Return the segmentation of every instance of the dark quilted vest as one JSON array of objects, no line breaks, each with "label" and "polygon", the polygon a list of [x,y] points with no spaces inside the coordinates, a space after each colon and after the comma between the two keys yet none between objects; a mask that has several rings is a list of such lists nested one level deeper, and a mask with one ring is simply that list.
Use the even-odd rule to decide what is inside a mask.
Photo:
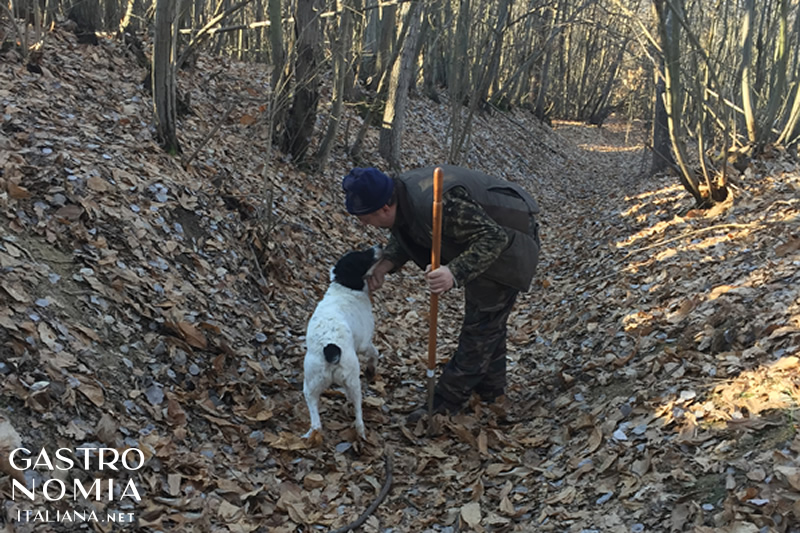
[{"label": "dark quilted vest", "polygon": [[[518,185],[494,178],[481,172],[449,165],[439,165],[443,172],[443,193],[457,186],[464,187],[489,216],[505,229],[509,237],[509,244],[495,261],[482,276],[522,291],[528,290],[538,262],[539,246],[537,226],[533,216],[540,212],[536,201]],[[404,173],[396,177],[405,185],[405,198],[399,200],[401,204],[407,205],[410,212],[402,212],[410,229],[407,236],[393,229],[394,236],[420,268],[424,268],[430,261],[432,236],[433,166]],[[446,264],[462,252],[465,246],[442,240],[441,263]]]}]

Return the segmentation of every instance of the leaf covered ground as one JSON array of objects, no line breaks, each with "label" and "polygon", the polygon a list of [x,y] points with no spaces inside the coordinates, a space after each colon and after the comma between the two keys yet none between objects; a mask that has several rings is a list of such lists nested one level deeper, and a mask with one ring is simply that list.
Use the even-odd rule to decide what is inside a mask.
[{"label": "leaf covered ground", "polygon": [[[260,66],[207,57],[179,76],[179,89],[190,96],[190,110],[178,124],[185,157],[202,147],[186,169],[154,143],[143,71],[121,43],[105,39],[96,47],[76,44],[73,34],[48,33],[37,74],[29,71],[10,50],[0,65],[0,209],[0,450],[99,447],[142,449],[148,461],[142,469],[115,474],[140,486],[141,501],[120,497],[78,502],[86,509],[133,511],[138,531],[329,531],[356,520],[384,487],[386,455],[392,456],[390,493],[361,529],[368,531],[760,532],[800,530],[800,438],[796,438],[800,329],[800,177],[797,166],[779,152],[736,175],[730,201],[710,211],[697,211],[674,177],[646,177],[649,161],[640,124],[616,120],[601,129],[572,123],[542,124],[523,111],[479,115],[464,164],[521,183],[541,203],[543,254],[534,288],[520,297],[510,320],[509,401],[500,409],[474,402],[464,414],[438,420],[432,436],[425,423],[406,425],[406,414],[425,401],[428,301],[419,272],[407,267],[373,297],[380,371],[364,393],[367,442],[357,442],[343,394],[334,390],[322,398],[324,434],[305,442],[308,416],[301,390],[304,324],[327,286],[328,270],[340,254],[363,243],[385,242],[385,234],[364,228],[344,212],[340,178],[355,164],[381,166],[374,128],[367,137],[362,161],[351,161],[342,147],[353,139],[362,119],[349,108],[331,162],[323,173],[305,173],[271,149],[265,114],[269,72]],[[444,162],[449,109],[417,97],[411,105],[401,160],[406,168]],[[31,504],[12,500],[9,466],[0,464],[1,522],[7,531],[110,531],[111,524],[13,524],[18,510]],[[456,346],[462,296],[457,290],[441,298],[438,355],[441,364]],[[52,472],[26,471],[26,482],[44,481]],[[219,132],[201,147],[206,136],[223,118]]]}]

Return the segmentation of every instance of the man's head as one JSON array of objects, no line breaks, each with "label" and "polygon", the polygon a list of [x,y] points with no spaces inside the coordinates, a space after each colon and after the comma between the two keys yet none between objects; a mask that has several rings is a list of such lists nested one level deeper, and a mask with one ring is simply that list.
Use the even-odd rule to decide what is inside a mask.
[{"label": "man's head", "polygon": [[391,178],[376,168],[355,168],[343,178],[342,186],[346,196],[345,201],[346,208],[349,213],[357,216],[362,223],[383,228],[391,228],[394,223],[396,208],[393,201],[394,183]]}]

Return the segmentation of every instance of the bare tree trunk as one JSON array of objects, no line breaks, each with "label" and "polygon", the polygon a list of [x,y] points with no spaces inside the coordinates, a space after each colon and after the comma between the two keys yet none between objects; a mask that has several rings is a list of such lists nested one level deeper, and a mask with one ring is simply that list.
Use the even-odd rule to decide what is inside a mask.
[{"label": "bare tree trunk", "polygon": [[[583,0],[581,4],[575,7],[567,19],[558,19],[562,22],[553,26],[545,38],[536,46],[532,48],[526,58],[518,62],[515,66],[516,70],[505,82],[498,92],[493,96],[493,100],[496,104],[508,93],[513,89],[519,88],[521,93],[526,94],[532,90],[527,84],[531,83],[526,78],[530,78],[531,67],[542,58],[544,54],[563,33],[564,28],[578,18],[582,11],[592,4],[594,0]],[[537,86],[536,90],[540,90]]]},{"label": "bare tree trunk", "polygon": [[[677,13],[673,10],[674,6],[670,0],[655,0],[654,4],[658,17],[658,26],[664,55],[665,67],[665,91],[669,133],[675,157],[679,171],[679,178],[684,187],[694,198],[698,206],[706,206],[706,201],[700,191],[698,182],[696,178],[688,167],[682,123],[682,90],[680,72],[680,24],[676,19],[682,12],[682,0],[678,0]],[[669,7],[664,3],[670,3]]]},{"label": "bare tree trunk", "polygon": [[[797,144],[800,139],[800,84],[796,84],[794,92],[794,97],[788,115],[787,120],[776,142],[781,145],[788,146]],[[800,68],[800,39],[796,41],[792,72],[796,74]],[[796,17],[795,22],[795,36],[800,30],[800,17]],[[788,18],[783,10],[784,6],[784,2],[782,2],[782,23],[785,27]]]},{"label": "bare tree trunk", "polygon": [[176,0],[157,0],[155,15],[155,34],[152,58],[152,76],[154,112],[158,141],[167,152],[176,156],[181,150],[176,133],[176,82],[174,50],[174,36],[173,25],[176,18]]},{"label": "bare tree trunk", "polygon": [[358,84],[361,62],[363,55],[363,49],[362,45],[365,28],[363,13],[364,9],[364,0],[349,0],[352,6],[351,20],[352,34],[350,49],[350,55],[347,59],[348,68],[346,74],[345,84],[343,90],[343,94],[345,102],[353,102],[357,100],[359,95]]},{"label": "bare tree trunk", "polygon": [[763,121],[764,126],[758,138],[756,148],[757,153],[761,153],[767,143],[771,140],[772,134],[771,125],[775,122],[782,100],[787,92],[786,84],[788,61],[787,27],[788,23],[788,0],[779,0],[779,9],[778,32],[775,44],[775,59],[770,77],[769,99]]},{"label": "bare tree trunk", "polygon": [[665,105],[665,91],[666,87],[663,70],[663,61],[659,61],[659,67],[656,73],[654,112],[652,138],[652,146],[653,156],[650,168],[650,175],[655,174],[662,171],[667,168],[672,168],[675,164],[673,156],[670,149],[671,143],[669,133],[667,111]]},{"label": "bare tree trunk", "polygon": [[491,40],[493,43],[491,46],[492,51],[490,55],[488,64],[485,68],[478,95],[478,100],[482,103],[488,101],[490,89],[498,74],[502,52],[503,40],[508,19],[509,12],[513,0],[500,0],[498,6],[497,22],[494,33]]},{"label": "bare tree trunk", "polygon": [[295,28],[297,36],[297,50],[295,72],[295,88],[294,99],[287,118],[283,141],[283,150],[291,155],[297,161],[301,161],[305,158],[313,133],[319,98],[318,47],[320,39],[320,26],[319,22],[320,0],[297,0],[297,7],[295,15]]},{"label": "bare tree trunk", "polygon": [[116,31],[118,23],[120,19],[120,5],[119,0],[104,0],[103,6],[104,18],[104,22],[103,26],[106,31]]},{"label": "bare tree trunk", "polygon": [[[213,50],[213,55],[220,55],[223,49],[227,34],[219,34],[214,45]],[[223,11],[227,11],[230,7],[230,0],[221,0],[218,5]]]},{"label": "bare tree trunk", "polygon": [[543,121],[547,120],[546,97],[549,88],[550,72],[550,65],[553,52],[551,48],[548,48],[545,52],[545,54],[540,73],[536,99],[534,106],[534,115],[538,118]]},{"label": "bare tree trunk", "polygon": [[789,118],[777,141],[780,145],[789,146],[796,145],[800,139],[800,84],[795,89],[795,94]]},{"label": "bare tree trunk", "polygon": [[118,26],[117,31],[121,33],[127,31],[132,17],[134,8],[135,0],[126,0],[126,7],[124,15],[122,16]]},{"label": "bare tree trunk", "polygon": [[98,0],[82,0],[78,1],[74,1],[68,10],[68,17],[78,25],[75,31],[79,43],[97,45],[98,43],[96,32],[101,26],[101,16],[102,12]]},{"label": "bare tree trunk", "polygon": [[626,49],[628,41],[626,36],[620,46],[617,57],[610,69],[605,85],[602,90],[589,117],[589,123],[593,125],[601,126],[613,111],[613,108],[609,102],[613,85],[617,77],[618,71],[623,59]]},{"label": "bare tree trunk", "polygon": [[[377,87],[375,97],[369,104],[368,111],[360,128],[356,138],[349,150],[350,155],[356,160],[359,156],[368,129],[374,116],[379,113],[383,107],[384,100],[387,89],[390,72],[384,71],[380,76]],[[399,54],[402,49],[402,44],[405,40],[410,25],[406,23],[401,25],[398,38],[398,43],[395,47],[395,52],[389,62],[392,66],[398,59]]]},{"label": "bare tree trunk", "polygon": [[[264,29],[260,27],[253,36],[251,49],[253,52],[252,58],[257,62],[261,62],[265,61],[266,57],[264,53],[264,46],[263,41]],[[255,17],[257,21],[261,21],[265,20],[265,8],[262,0],[256,0],[254,8],[255,10]]]},{"label": "bare tree trunk", "polygon": [[452,164],[459,164],[464,137],[463,132],[463,124],[462,109],[469,84],[469,56],[470,0],[460,0],[455,30],[450,48],[450,54],[447,60],[448,69],[447,80],[447,86],[450,99],[450,121],[449,125],[450,139],[448,162]]},{"label": "bare tree trunk", "polygon": [[436,103],[440,103],[440,99],[437,91],[437,78],[436,73],[442,44],[441,33],[441,29],[433,24],[432,16],[439,17],[441,10],[440,1],[436,0],[428,10],[423,22],[425,30],[426,39],[423,42],[422,56],[423,60],[422,72],[423,80],[423,94]]},{"label": "bare tree trunk", "polygon": [[409,29],[402,45],[402,52],[393,65],[388,90],[388,94],[379,139],[379,152],[394,170],[400,170],[399,158],[401,142],[405,124],[405,116],[408,103],[408,96],[411,74],[413,73],[414,53],[417,49],[416,43],[421,23],[420,13],[422,9],[422,2],[413,2],[409,8],[407,3],[403,10],[409,12],[405,15]]},{"label": "bare tree trunk", "polygon": [[378,4],[378,0],[366,0],[363,21],[362,49],[361,62],[359,67],[360,79],[369,84],[380,75],[375,74],[377,61],[380,19],[380,12],[377,8]]},{"label": "bare tree trunk", "polygon": [[[271,114],[273,129],[283,128],[287,104],[286,92],[286,81],[288,77],[288,69],[286,49],[284,42],[282,19],[283,5],[281,0],[268,0],[268,15],[270,23],[269,32],[271,58]],[[273,130],[272,134],[279,132]]]},{"label": "bare tree trunk", "polygon": [[202,0],[193,0],[193,28],[200,28],[203,26],[205,19],[205,13],[204,6],[205,2]]},{"label": "bare tree trunk", "polygon": [[755,7],[754,0],[745,0],[745,12],[742,20],[741,37],[741,50],[742,60],[741,85],[742,101],[749,142],[755,147],[758,136],[757,126],[754,112],[753,95],[750,78],[752,75],[751,69],[752,53],[752,18],[754,17]]},{"label": "bare tree trunk", "polygon": [[[499,50],[496,46],[493,52],[487,55],[484,51],[490,50],[492,39],[496,42],[501,41],[507,22],[508,10],[510,2],[506,0],[500,0],[497,9],[493,31],[485,33],[480,40],[472,45],[474,49],[472,64],[472,80],[469,91],[464,90],[464,100],[468,103],[465,117],[461,117],[461,106],[453,111],[453,135],[451,143],[451,162],[457,162],[472,133],[471,126],[475,115],[479,108],[485,101],[484,95],[488,96],[488,91],[491,84],[491,80],[497,71],[500,55]],[[490,7],[488,3],[482,3],[478,10],[479,13]],[[484,20],[487,26],[491,28],[491,17],[487,16]]]},{"label": "bare tree trunk", "polygon": [[[235,56],[237,60],[242,61],[244,58],[244,50],[246,46],[246,36],[244,31],[240,29],[235,32],[235,37],[236,41],[235,48]],[[241,11],[236,18],[242,17]],[[243,23],[243,16],[241,19]]]},{"label": "bare tree trunk", "polygon": [[315,156],[319,171],[324,169],[339,128],[344,101],[345,85],[350,69],[350,62],[352,43],[352,0],[337,0],[337,10],[340,14],[335,40],[332,44],[333,60],[333,86],[331,112],[326,133]]},{"label": "bare tree trunk", "polygon": [[397,5],[393,3],[387,3],[379,2],[380,8],[379,41],[376,58],[375,71],[370,88],[373,89],[377,88],[378,83],[383,72],[387,71],[391,66],[390,60],[393,54],[393,49],[395,43],[397,12]]}]

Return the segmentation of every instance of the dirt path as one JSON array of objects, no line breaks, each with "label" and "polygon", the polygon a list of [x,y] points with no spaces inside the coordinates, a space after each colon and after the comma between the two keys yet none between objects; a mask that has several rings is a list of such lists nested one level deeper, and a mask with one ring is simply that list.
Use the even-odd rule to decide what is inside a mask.
[{"label": "dirt path", "polygon": [[[797,186],[774,183],[767,172],[751,174],[748,190],[737,190],[737,207],[728,206],[710,213],[691,211],[691,198],[669,178],[642,177],[643,151],[626,146],[622,130],[603,131],[567,124],[555,131],[584,151],[582,159],[565,167],[564,202],[551,203],[544,234],[546,255],[541,268],[542,287],[521,298],[512,338],[517,349],[511,408],[521,422],[509,430],[535,433],[536,452],[523,463],[541,474],[537,501],[537,530],[572,531],[682,531],[685,527],[733,524],[746,530],[767,523],[787,528],[787,484],[767,476],[773,466],[747,464],[744,456],[766,460],[781,446],[788,446],[796,434],[794,421],[787,423],[781,411],[797,402],[797,357],[784,357],[797,351],[797,338],[774,345],[763,334],[789,320],[797,326],[798,293],[786,279],[798,279],[788,259],[781,259],[780,274],[761,271],[750,249],[774,230],[784,238],[776,252],[781,258],[797,248],[785,215],[776,217],[772,231],[759,213],[787,201],[776,189],[792,195]],[[767,286],[788,290],[777,305],[763,304]],[[764,504],[778,511],[778,518],[764,519]],[[794,452],[778,468],[795,468]],[[789,219],[797,219],[796,199],[790,201]],[[749,403],[734,399],[746,391],[756,399]],[[748,444],[744,448],[736,442],[744,433]],[[744,421],[738,431],[730,419]],[[745,428],[759,428],[755,438]],[[736,290],[743,296],[720,296]],[[751,486],[766,478],[767,486]],[[740,319],[749,312],[750,322]]]}]

